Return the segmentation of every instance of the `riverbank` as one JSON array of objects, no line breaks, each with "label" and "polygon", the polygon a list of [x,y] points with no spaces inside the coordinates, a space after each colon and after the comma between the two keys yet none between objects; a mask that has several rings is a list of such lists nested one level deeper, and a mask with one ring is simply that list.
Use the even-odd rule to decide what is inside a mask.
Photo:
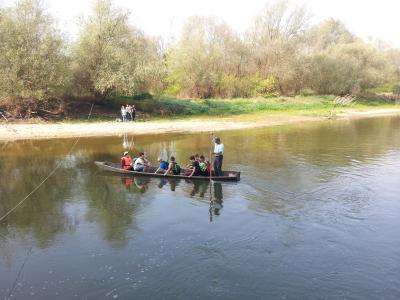
[{"label": "riverbank", "polygon": [[[39,139],[62,138],[78,137],[111,136],[123,134],[139,135],[148,134],[175,133],[205,132],[265,127],[283,125],[306,122],[312,122],[332,119],[330,115],[324,115],[315,111],[304,111],[293,114],[285,113],[276,113],[266,112],[233,116],[229,117],[194,117],[189,119],[175,120],[158,120],[143,122],[129,122],[125,123],[115,122],[91,122],[69,123],[41,123],[35,124],[1,123],[0,128],[0,140],[7,141],[30,139]],[[338,112],[332,117],[336,118],[349,118],[372,117],[376,116],[400,114],[400,108],[392,107],[394,108],[375,108],[359,110],[355,109],[345,109]]]}]

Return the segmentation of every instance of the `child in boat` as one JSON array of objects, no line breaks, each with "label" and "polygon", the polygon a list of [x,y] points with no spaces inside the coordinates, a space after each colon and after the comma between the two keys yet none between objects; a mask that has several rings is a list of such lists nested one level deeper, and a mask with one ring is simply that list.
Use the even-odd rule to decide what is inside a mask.
[{"label": "child in boat", "polygon": [[209,162],[205,160],[205,159],[204,155],[201,155],[200,158],[199,166],[202,174],[204,176],[209,176],[210,174],[210,167],[211,167]]},{"label": "child in boat", "polygon": [[168,166],[168,168],[165,172],[164,175],[169,175],[167,174],[176,175],[180,175],[181,169],[179,165],[175,160],[175,157],[173,156],[170,157],[170,162]]},{"label": "child in boat", "polygon": [[164,161],[161,157],[158,158],[159,165],[158,169],[154,172],[156,173],[160,173],[163,174],[168,169],[169,165],[168,161]]},{"label": "child in boat", "polygon": [[[200,155],[196,153],[194,156],[195,160],[199,162],[200,164]],[[193,167],[192,163],[190,162],[186,167],[186,169],[192,169]]]},{"label": "child in boat", "polygon": [[201,176],[202,174],[200,168],[199,162],[195,159],[195,156],[190,156],[190,160],[192,168],[191,170],[187,170],[186,174],[185,175],[189,177],[196,176]]}]

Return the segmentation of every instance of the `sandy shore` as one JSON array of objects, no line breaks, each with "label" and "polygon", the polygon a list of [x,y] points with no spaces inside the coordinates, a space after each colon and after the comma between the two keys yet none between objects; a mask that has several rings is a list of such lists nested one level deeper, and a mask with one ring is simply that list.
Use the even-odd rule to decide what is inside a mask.
[{"label": "sandy shore", "polygon": [[[304,122],[327,120],[327,117],[299,115],[260,113],[259,114],[228,117],[220,117],[198,118],[179,120],[167,120],[133,123],[129,122],[127,123],[107,122],[73,123],[27,124],[29,123],[17,124],[3,122],[0,126],[0,140],[7,140],[40,139],[57,138],[101,136],[110,136],[124,134],[124,133],[137,135],[142,134],[148,134],[198,132],[204,132],[252,128],[265,127],[290,124]],[[364,111],[349,110],[344,113],[338,114],[337,117],[342,118],[372,117],[376,116],[400,114],[400,108],[394,108],[390,109],[372,109]]]}]

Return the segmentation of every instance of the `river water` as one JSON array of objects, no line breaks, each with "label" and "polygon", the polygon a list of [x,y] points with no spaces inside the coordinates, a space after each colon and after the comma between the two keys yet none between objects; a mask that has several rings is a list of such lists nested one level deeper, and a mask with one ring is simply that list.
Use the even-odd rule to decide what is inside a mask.
[{"label": "river water", "polygon": [[224,169],[241,170],[243,179],[238,183],[211,183],[203,183],[122,177],[98,171],[92,161],[117,161],[125,148],[133,148],[132,153],[143,149],[153,163],[159,155],[175,155],[180,165],[186,165],[189,154],[210,152],[210,137],[206,134],[143,136],[124,136],[81,139],[73,151],[68,153],[76,139],[58,139],[42,141],[25,141],[0,144],[0,217],[19,202],[59,164],[59,169],[33,194],[0,224],[0,298],[23,299],[351,299],[400,299],[400,117],[375,118],[292,125],[262,129],[221,132],[220,136],[225,146]]}]

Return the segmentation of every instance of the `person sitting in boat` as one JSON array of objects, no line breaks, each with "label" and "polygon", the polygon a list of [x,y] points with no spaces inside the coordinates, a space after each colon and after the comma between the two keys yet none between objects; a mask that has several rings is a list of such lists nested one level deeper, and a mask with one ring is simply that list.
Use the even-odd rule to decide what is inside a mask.
[{"label": "person sitting in boat", "polygon": [[190,160],[192,168],[191,169],[187,171],[185,175],[189,177],[196,176],[201,176],[202,174],[200,168],[199,162],[195,159],[195,156],[190,156]]},{"label": "person sitting in boat", "polygon": [[157,170],[156,169],[155,173],[166,173],[164,172],[168,169],[169,163],[168,165],[168,161],[163,160],[160,156],[157,161],[159,162],[159,166]]},{"label": "person sitting in boat", "polygon": [[[198,161],[200,164],[200,158],[199,154],[196,153],[194,156],[196,161]],[[186,165],[186,169],[192,169],[192,167],[193,167],[191,162],[188,162],[190,163]]]},{"label": "person sitting in boat", "polygon": [[132,160],[131,156],[130,156],[128,151],[126,151],[123,153],[123,157],[121,159],[121,168],[123,168],[125,170],[132,170]]},{"label": "person sitting in boat", "polygon": [[209,161],[206,161],[204,155],[201,155],[200,158],[199,165],[201,172],[203,176],[209,176],[210,174],[211,165]]},{"label": "person sitting in boat", "polygon": [[145,158],[145,155],[142,151],[140,154],[139,152],[139,156],[135,161],[135,162],[133,166],[133,170],[137,172],[146,172],[149,166],[150,166],[150,162]]},{"label": "person sitting in boat", "polygon": [[174,156],[171,156],[170,158],[170,162],[168,166],[168,169],[165,171],[164,176],[169,175],[167,174],[176,175],[180,175],[181,169],[181,167],[179,165],[176,161]]}]

